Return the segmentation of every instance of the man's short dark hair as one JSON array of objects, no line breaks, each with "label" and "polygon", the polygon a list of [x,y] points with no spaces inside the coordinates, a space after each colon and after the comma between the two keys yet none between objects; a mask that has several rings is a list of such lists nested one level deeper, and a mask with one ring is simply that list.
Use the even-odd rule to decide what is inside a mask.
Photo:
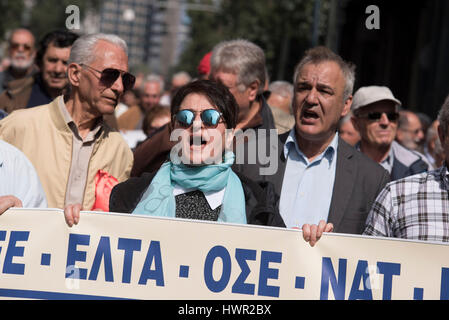
[{"label": "man's short dark hair", "polygon": [[36,54],[36,63],[40,68],[42,65],[42,60],[45,53],[47,49],[50,44],[58,48],[64,48],[71,47],[74,42],[79,36],[72,32],[64,30],[56,30],[46,34],[41,40],[39,44],[39,48]]}]

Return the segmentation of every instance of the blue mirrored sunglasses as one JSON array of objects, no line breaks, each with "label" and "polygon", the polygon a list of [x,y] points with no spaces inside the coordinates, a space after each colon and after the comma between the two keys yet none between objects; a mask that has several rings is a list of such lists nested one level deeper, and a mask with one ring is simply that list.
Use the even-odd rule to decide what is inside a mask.
[{"label": "blue mirrored sunglasses", "polygon": [[[207,127],[216,127],[220,121],[223,114],[215,109],[208,109],[204,110],[200,113],[200,117],[203,123]],[[176,119],[180,125],[187,128],[191,126],[195,118],[195,111],[187,109],[184,109],[177,112],[175,116]]]}]

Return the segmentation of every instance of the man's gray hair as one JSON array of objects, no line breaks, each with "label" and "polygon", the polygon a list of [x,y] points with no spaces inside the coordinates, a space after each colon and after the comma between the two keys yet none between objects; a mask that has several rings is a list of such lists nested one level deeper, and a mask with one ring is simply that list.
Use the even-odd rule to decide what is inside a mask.
[{"label": "man's gray hair", "polygon": [[94,60],[95,56],[93,52],[98,41],[102,40],[113,44],[123,49],[126,55],[128,55],[128,50],[126,42],[118,36],[113,34],[96,33],[94,34],[90,34],[79,37],[73,44],[72,46],[68,63],[89,64]]},{"label": "man's gray hair", "polygon": [[345,61],[337,54],[328,48],[323,46],[319,46],[310,49],[305,52],[305,54],[295,68],[293,83],[295,84],[298,76],[302,69],[305,65],[311,63],[316,65],[317,64],[330,61],[337,63],[341,70],[345,79],[345,85],[343,95],[344,102],[352,95],[355,79],[355,65]]},{"label": "man's gray hair", "polygon": [[275,93],[283,97],[292,99],[293,93],[293,85],[287,81],[283,81],[279,80],[278,81],[274,81],[269,84],[269,86],[268,90],[273,93]]},{"label": "man's gray hair", "polygon": [[172,80],[175,79],[180,79],[187,84],[188,83],[190,82],[192,78],[191,77],[186,71],[181,71],[176,73],[172,76]]},{"label": "man's gray hair", "polygon": [[448,95],[445,100],[439,112],[438,117],[440,127],[442,128],[443,134],[446,138],[448,132],[449,124],[449,95]]},{"label": "man's gray hair", "polygon": [[266,79],[265,55],[262,49],[255,44],[247,40],[241,39],[235,39],[237,40],[223,41],[216,45],[213,49],[210,62],[211,68],[211,74],[220,71],[232,73],[237,75],[237,82],[240,91],[244,91],[249,85],[255,81],[259,81],[259,94],[263,93]]},{"label": "man's gray hair", "polygon": [[159,84],[160,91],[161,95],[164,91],[164,82],[163,78],[159,75],[155,74],[150,74],[145,78],[145,82],[142,85],[142,91],[147,83],[151,83],[155,82]]}]

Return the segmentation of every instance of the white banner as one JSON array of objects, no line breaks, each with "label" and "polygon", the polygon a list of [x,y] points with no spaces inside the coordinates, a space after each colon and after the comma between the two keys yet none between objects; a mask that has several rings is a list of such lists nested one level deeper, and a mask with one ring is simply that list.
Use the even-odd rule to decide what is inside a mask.
[{"label": "white banner", "polygon": [[302,238],[301,231],[289,229],[148,217],[132,215],[92,212],[82,212],[79,225],[70,228],[66,225],[62,211],[57,209],[10,209],[0,217],[0,298],[58,299],[199,299],[449,299],[449,247],[444,244],[326,233],[313,249]]}]

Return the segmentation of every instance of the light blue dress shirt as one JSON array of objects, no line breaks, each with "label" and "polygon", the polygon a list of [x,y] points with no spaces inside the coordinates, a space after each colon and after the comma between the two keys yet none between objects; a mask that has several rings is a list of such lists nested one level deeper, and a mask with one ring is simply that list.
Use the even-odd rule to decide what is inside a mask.
[{"label": "light blue dress shirt", "polygon": [[281,191],[280,202],[280,213],[285,223],[288,228],[296,227],[301,228],[303,224],[318,224],[320,220],[327,221],[332,196],[336,170],[338,139],[338,132],[335,136],[327,148],[310,163],[308,159],[300,150],[297,143],[295,133],[295,127],[290,132],[284,146],[284,153],[286,160],[286,167]]},{"label": "light blue dress shirt", "polygon": [[46,196],[38,176],[32,164],[20,150],[0,139],[0,196],[13,195],[19,199],[20,199],[24,208],[46,208],[47,206]]}]

